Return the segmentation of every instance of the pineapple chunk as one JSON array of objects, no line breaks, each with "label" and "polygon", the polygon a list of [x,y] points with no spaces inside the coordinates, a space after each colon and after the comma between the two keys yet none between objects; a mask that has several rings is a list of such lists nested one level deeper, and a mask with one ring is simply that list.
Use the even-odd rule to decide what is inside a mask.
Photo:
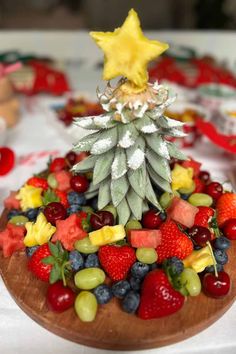
[{"label": "pineapple chunk", "polygon": [[52,226],[47,220],[43,213],[40,213],[37,218],[35,223],[31,222],[26,222],[25,227],[27,231],[24,241],[25,246],[30,247],[37,245],[41,245],[48,242],[53,234],[55,233],[56,229],[56,227]]},{"label": "pineapple chunk", "polygon": [[173,191],[178,190],[182,188],[189,188],[192,186],[193,180],[193,169],[191,168],[185,168],[178,164],[175,164],[175,166],[171,173],[172,185],[172,189]]},{"label": "pineapple chunk", "polygon": [[207,246],[203,248],[202,249],[193,251],[188,257],[183,260],[184,266],[186,268],[190,268],[194,269],[197,273],[204,271],[204,269],[208,266],[214,265],[214,260],[211,253],[210,248]]},{"label": "pineapple chunk", "polygon": [[105,226],[98,230],[89,233],[89,238],[92,245],[96,246],[100,246],[115,242],[124,239],[126,235],[125,230],[123,225],[116,225],[114,226]]},{"label": "pineapple chunk", "polygon": [[37,188],[33,186],[25,184],[20,190],[18,194],[16,195],[16,199],[20,200],[20,205],[23,211],[27,210],[29,208],[35,208],[39,207],[43,205],[42,196],[41,196],[43,189],[41,188]]}]

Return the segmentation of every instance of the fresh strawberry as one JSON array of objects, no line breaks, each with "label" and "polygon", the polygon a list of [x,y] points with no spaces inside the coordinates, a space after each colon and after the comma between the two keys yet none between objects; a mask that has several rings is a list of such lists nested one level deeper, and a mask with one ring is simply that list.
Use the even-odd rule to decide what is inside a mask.
[{"label": "fresh strawberry", "polygon": [[161,244],[157,247],[158,259],[158,263],[162,263],[166,258],[174,257],[178,257],[179,259],[183,259],[190,255],[193,250],[193,245],[191,240],[182,232],[180,230],[176,223],[172,220],[168,220],[161,225],[160,229],[162,237]]},{"label": "fresh strawberry", "polygon": [[185,168],[191,168],[193,169],[193,173],[194,177],[198,177],[200,171],[201,163],[198,163],[200,162],[193,160],[195,159],[190,159],[188,160],[184,160],[186,161],[182,162],[182,166]]},{"label": "fresh strawberry", "polygon": [[129,246],[123,246],[107,245],[100,247],[98,252],[99,260],[103,268],[110,278],[114,281],[119,281],[125,279],[131,267],[136,260],[135,250]]},{"label": "fresh strawberry", "polygon": [[49,282],[50,274],[52,268],[52,264],[46,264],[42,262],[43,259],[52,255],[49,248],[49,246],[46,242],[46,244],[41,245],[33,254],[28,263],[28,267],[31,272],[38,278],[43,281],[48,282]]},{"label": "fresh strawberry", "polygon": [[195,225],[204,227],[208,228],[209,227],[209,223],[212,218],[214,214],[214,210],[212,208],[204,206],[199,206],[198,209],[199,210],[195,217],[194,224]]},{"label": "fresh strawberry", "polygon": [[234,193],[226,193],[222,195],[221,195],[217,201],[216,208],[217,222],[219,227],[222,227],[225,222],[230,219],[235,218],[236,218],[236,194]]},{"label": "fresh strawberry", "polygon": [[55,158],[50,164],[49,168],[50,172],[55,172],[60,171],[67,168],[67,163],[65,158],[59,157],[57,158]]},{"label": "fresh strawberry", "polygon": [[170,283],[167,276],[163,270],[157,269],[147,274],[144,280],[142,287],[141,294],[140,303],[138,311],[138,317],[146,320],[151,319],[158,318],[170,315],[180,310],[184,303],[184,296],[173,288]]},{"label": "fresh strawberry", "polygon": [[205,185],[203,181],[199,178],[195,177],[194,179],[193,177],[193,180],[195,184],[195,189],[193,193],[202,193],[204,191]]},{"label": "fresh strawberry", "polygon": [[57,189],[54,191],[56,195],[60,200],[61,204],[66,208],[70,207],[69,206],[69,203],[67,199],[67,193],[63,191],[57,190]]},{"label": "fresh strawberry", "polygon": [[45,191],[47,190],[49,186],[48,187],[48,183],[46,179],[39,177],[32,177],[28,179],[27,184],[33,186],[37,188],[41,188]]}]

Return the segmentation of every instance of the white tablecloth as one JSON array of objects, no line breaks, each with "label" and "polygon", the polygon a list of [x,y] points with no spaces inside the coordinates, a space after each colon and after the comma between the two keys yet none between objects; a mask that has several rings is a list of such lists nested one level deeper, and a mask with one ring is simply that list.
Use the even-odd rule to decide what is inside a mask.
[{"label": "white tablecloth", "polygon": [[[12,130],[8,138],[8,145],[14,149],[18,157],[18,163],[14,171],[5,177],[0,178],[0,201],[8,194],[9,190],[16,190],[29,177],[33,174],[43,169],[47,160],[47,154],[50,150],[53,154],[58,154],[63,153],[71,148],[71,143],[58,134],[57,130],[51,125],[45,113],[45,102],[49,102],[48,97],[38,97],[29,99],[23,99],[24,105],[22,120],[18,126]],[[102,353],[106,351],[93,349],[76,344],[63,339],[49,332],[34,322],[22,312],[10,297],[1,279],[0,281],[0,353],[5,354],[24,354],[28,353],[41,354],[55,354]],[[149,354],[154,353],[171,354],[223,354],[234,354],[236,351],[236,338],[235,334],[236,322],[236,303],[222,318],[206,330],[199,334],[183,342],[159,349],[146,350],[142,353]],[[213,172],[213,176],[220,177],[224,179],[222,171],[233,165],[234,161],[208,143],[199,144],[195,150],[189,152],[194,156],[202,161],[205,167]],[[84,80],[84,89],[90,91],[95,85],[92,77],[98,76],[97,73],[93,75],[90,69],[90,80]],[[77,72],[78,77],[86,77],[86,73]],[[119,353],[114,350],[113,353]],[[46,153],[46,157],[42,156]]]}]

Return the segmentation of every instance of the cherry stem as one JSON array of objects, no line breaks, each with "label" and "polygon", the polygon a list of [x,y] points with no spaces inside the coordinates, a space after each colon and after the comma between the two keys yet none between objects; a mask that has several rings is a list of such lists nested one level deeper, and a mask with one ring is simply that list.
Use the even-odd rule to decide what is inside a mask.
[{"label": "cherry stem", "polygon": [[213,260],[213,264],[214,268],[215,276],[218,277],[217,265],[217,263],[215,259],[214,253],[213,252],[212,247],[209,241],[206,242],[206,243],[209,249],[211,256]]}]

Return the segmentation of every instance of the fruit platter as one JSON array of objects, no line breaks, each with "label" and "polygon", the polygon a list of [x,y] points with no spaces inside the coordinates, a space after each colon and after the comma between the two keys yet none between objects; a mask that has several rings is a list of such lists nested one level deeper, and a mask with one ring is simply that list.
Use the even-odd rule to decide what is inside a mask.
[{"label": "fruit platter", "polygon": [[167,44],[147,39],[142,33],[138,16],[134,10],[130,10],[124,24],[113,32],[91,32],[91,36],[103,51],[105,56],[103,78],[108,81],[122,74],[122,78],[113,88],[109,83],[102,94],[98,91],[98,99],[103,109],[100,115],[75,118],[74,125],[88,131],[88,135],[81,138],[66,155],[50,160],[44,171],[29,178],[19,190],[10,193],[4,203],[5,209],[0,221],[0,272],[8,290],[17,303],[30,317],[50,331],[77,343],[99,348],[129,350],[146,349],[171,344],[189,337],[211,325],[233,304],[236,294],[235,284],[236,224],[236,194],[214,179],[209,171],[202,169],[201,163],[184,154],[168,137],[184,137],[183,122],[166,117],[165,113],[174,100],[165,86],[148,82],[147,64],[167,49]]}]

